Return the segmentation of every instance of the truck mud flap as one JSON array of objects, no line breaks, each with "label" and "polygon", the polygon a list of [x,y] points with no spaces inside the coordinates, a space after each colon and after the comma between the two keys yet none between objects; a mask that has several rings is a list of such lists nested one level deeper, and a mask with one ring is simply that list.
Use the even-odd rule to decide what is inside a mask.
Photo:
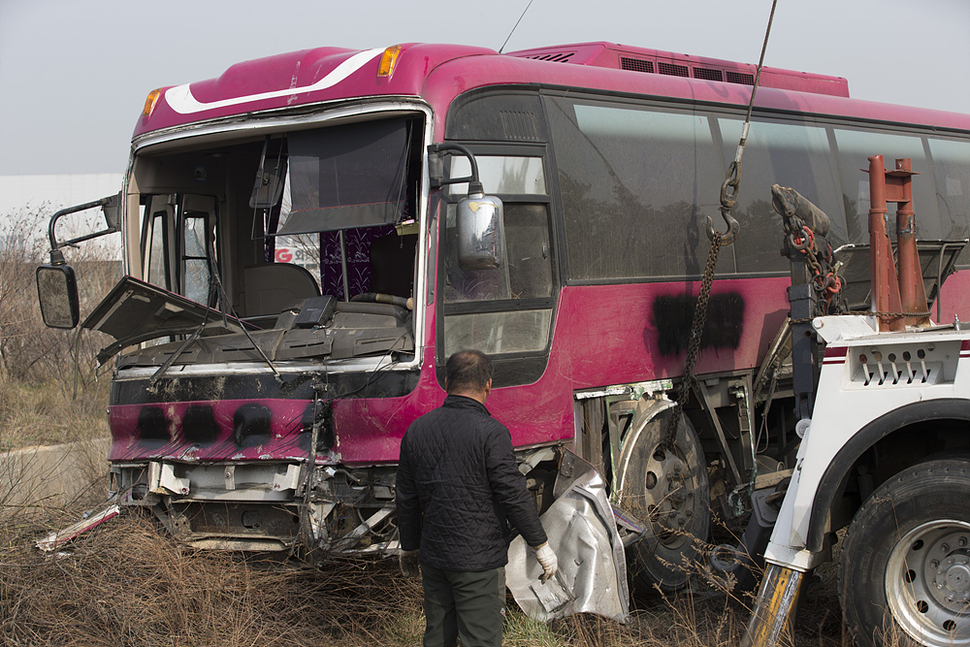
[{"label": "truck mud flap", "polygon": [[628,534],[642,532],[638,523],[628,514],[614,510],[607,497],[605,481],[592,465],[566,449],[554,489],[554,502],[540,518],[551,546],[557,555],[559,567],[556,577],[543,584],[538,581],[543,569],[521,536],[514,538],[509,550],[509,561],[506,571],[506,583],[520,607],[531,617],[543,621],[565,617],[577,613],[592,613],[626,623],[629,612],[629,595],[623,542],[617,523],[619,517],[622,530]]}]

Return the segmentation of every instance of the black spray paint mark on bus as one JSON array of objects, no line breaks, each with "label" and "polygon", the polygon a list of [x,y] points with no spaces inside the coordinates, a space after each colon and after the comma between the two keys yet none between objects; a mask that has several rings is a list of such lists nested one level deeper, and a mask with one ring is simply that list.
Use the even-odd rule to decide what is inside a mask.
[{"label": "black spray paint mark on bus", "polygon": [[[657,342],[659,351],[662,356],[675,356],[687,350],[697,298],[692,296],[659,296],[652,303],[653,323],[658,332]],[[711,296],[708,305],[707,315],[701,338],[700,348],[719,348],[736,350],[739,346],[743,325],[745,302],[739,293],[725,293]]]}]

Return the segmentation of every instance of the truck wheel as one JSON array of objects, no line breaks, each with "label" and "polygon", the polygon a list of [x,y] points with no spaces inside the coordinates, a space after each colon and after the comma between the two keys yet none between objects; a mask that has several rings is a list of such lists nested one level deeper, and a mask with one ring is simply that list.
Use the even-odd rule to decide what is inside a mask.
[{"label": "truck wheel", "polygon": [[970,460],[931,460],[911,467],[880,486],[858,511],[844,540],[840,566],[840,595],[847,625],[860,646],[903,644],[906,636],[929,647],[954,647],[970,645],[970,505]]},{"label": "truck wheel", "polygon": [[710,526],[709,479],[697,435],[687,419],[682,415],[672,448],[663,448],[662,440],[672,411],[668,409],[652,417],[641,415],[628,436],[621,460],[622,476],[620,496],[621,505],[647,525],[643,538],[630,547],[629,554],[634,584],[645,591],[656,587],[665,592],[675,591],[687,585],[692,565],[702,557]]}]

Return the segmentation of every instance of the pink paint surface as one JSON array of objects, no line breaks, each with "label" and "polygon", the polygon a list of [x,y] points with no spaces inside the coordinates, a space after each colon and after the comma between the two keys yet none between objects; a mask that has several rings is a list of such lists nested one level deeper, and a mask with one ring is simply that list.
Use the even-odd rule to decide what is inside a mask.
[{"label": "pink paint surface", "polygon": [[[351,98],[379,96],[422,97],[442,116],[455,96],[473,88],[499,84],[530,84],[538,82],[552,86],[575,87],[747,106],[751,88],[746,85],[704,81],[660,74],[646,74],[596,66],[597,61],[620,57],[624,49],[635,55],[663,56],[671,53],[599,43],[562,47],[584,52],[589,64],[562,63],[498,54],[489,49],[456,45],[404,44],[393,75],[389,79],[376,76],[381,50],[365,55],[359,51],[336,48],[316,48],[235,64],[218,78],[188,84],[195,101],[215,107],[188,114],[176,113],[167,97],[168,87],[149,118],[139,117],[134,132],[135,137],[155,130],[250,112],[290,107]],[[774,82],[781,87],[761,87],[755,105],[766,108],[926,125],[970,130],[970,115],[966,115],[853,100],[844,97],[792,91],[829,88],[845,81],[839,78],[805,73],[789,74],[790,82],[783,76],[784,70],[765,68],[765,82]],[[694,62],[737,66],[739,70],[749,70],[751,66],[697,57],[686,57]],[[359,54],[367,61],[351,65],[352,73],[343,76],[340,66]],[[329,83],[328,79],[340,81],[314,91],[315,83]],[[443,128],[443,119],[437,119],[438,129]],[[280,96],[266,97],[273,93],[284,93]]]},{"label": "pink paint surface", "polygon": [[[434,141],[444,139],[444,116],[455,97],[469,89],[499,84],[546,84],[741,106],[747,106],[751,87],[495,54],[492,50],[467,46],[406,44],[390,79],[376,76],[381,51],[365,55],[353,50],[320,48],[244,62],[230,68],[218,78],[189,84],[190,97],[204,108],[180,115],[164,95],[150,117],[138,119],[135,136],[166,128],[259,111],[373,96],[421,98],[435,110]],[[572,440],[574,433],[574,391],[682,375],[685,354],[663,356],[658,345],[658,326],[650,306],[658,296],[696,296],[699,281],[597,286],[568,286],[561,291],[554,322],[555,332],[548,366],[538,381],[529,385],[495,389],[487,405],[495,417],[509,427],[516,446]],[[135,430],[142,405],[120,405],[109,408],[114,441],[109,459],[116,461],[162,456],[185,461],[255,460],[289,460],[307,455],[298,442],[307,401],[297,400],[211,401],[221,433],[209,446],[186,446],[179,430],[181,417],[192,402],[162,404],[171,423],[173,442],[154,448],[136,441]],[[400,440],[412,420],[442,403],[445,395],[434,374],[435,305],[427,306],[423,365],[417,389],[405,396],[385,399],[354,399],[334,401],[335,453],[347,464],[394,463],[398,457]],[[696,371],[703,374],[755,368],[788,312],[787,277],[715,281],[712,294],[737,293],[746,303],[738,348],[711,348],[701,351]],[[758,90],[757,105],[765,108],[970,130],[970,116],[850,100],[845,97],[802,93],[767,87]],[[241,405],[253,402],[272,410],[271,439],[263,446],[239,448],[231,438],[234,411]],[[970,272],[950,278],[943,290],[942,322],[949,322],[970,288]],[[602,42],[584,45],[591,60],[606,55]],[[805,74],[806,82],[823,83],[832,78]],[[960,311],[961,320],[970,318],[970,312]]]}]

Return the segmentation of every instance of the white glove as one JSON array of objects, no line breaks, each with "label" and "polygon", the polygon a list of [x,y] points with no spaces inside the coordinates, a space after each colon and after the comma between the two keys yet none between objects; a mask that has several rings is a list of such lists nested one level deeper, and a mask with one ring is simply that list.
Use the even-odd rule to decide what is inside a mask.
[{"label": "white glove", "polygon": [[399,556],[399,563],[402,574],[406,577],[415,578],[420,576],[419,557],[419,549],[408,551],[403,549]]},{"label": "white glove", "polygon": [[558,567],[558,560],[556,555],[547,542],[533,548],[536,552],[536,557],[543,569],[543,573],[539,578],[541,583],[544,584],[556,574]]}]

